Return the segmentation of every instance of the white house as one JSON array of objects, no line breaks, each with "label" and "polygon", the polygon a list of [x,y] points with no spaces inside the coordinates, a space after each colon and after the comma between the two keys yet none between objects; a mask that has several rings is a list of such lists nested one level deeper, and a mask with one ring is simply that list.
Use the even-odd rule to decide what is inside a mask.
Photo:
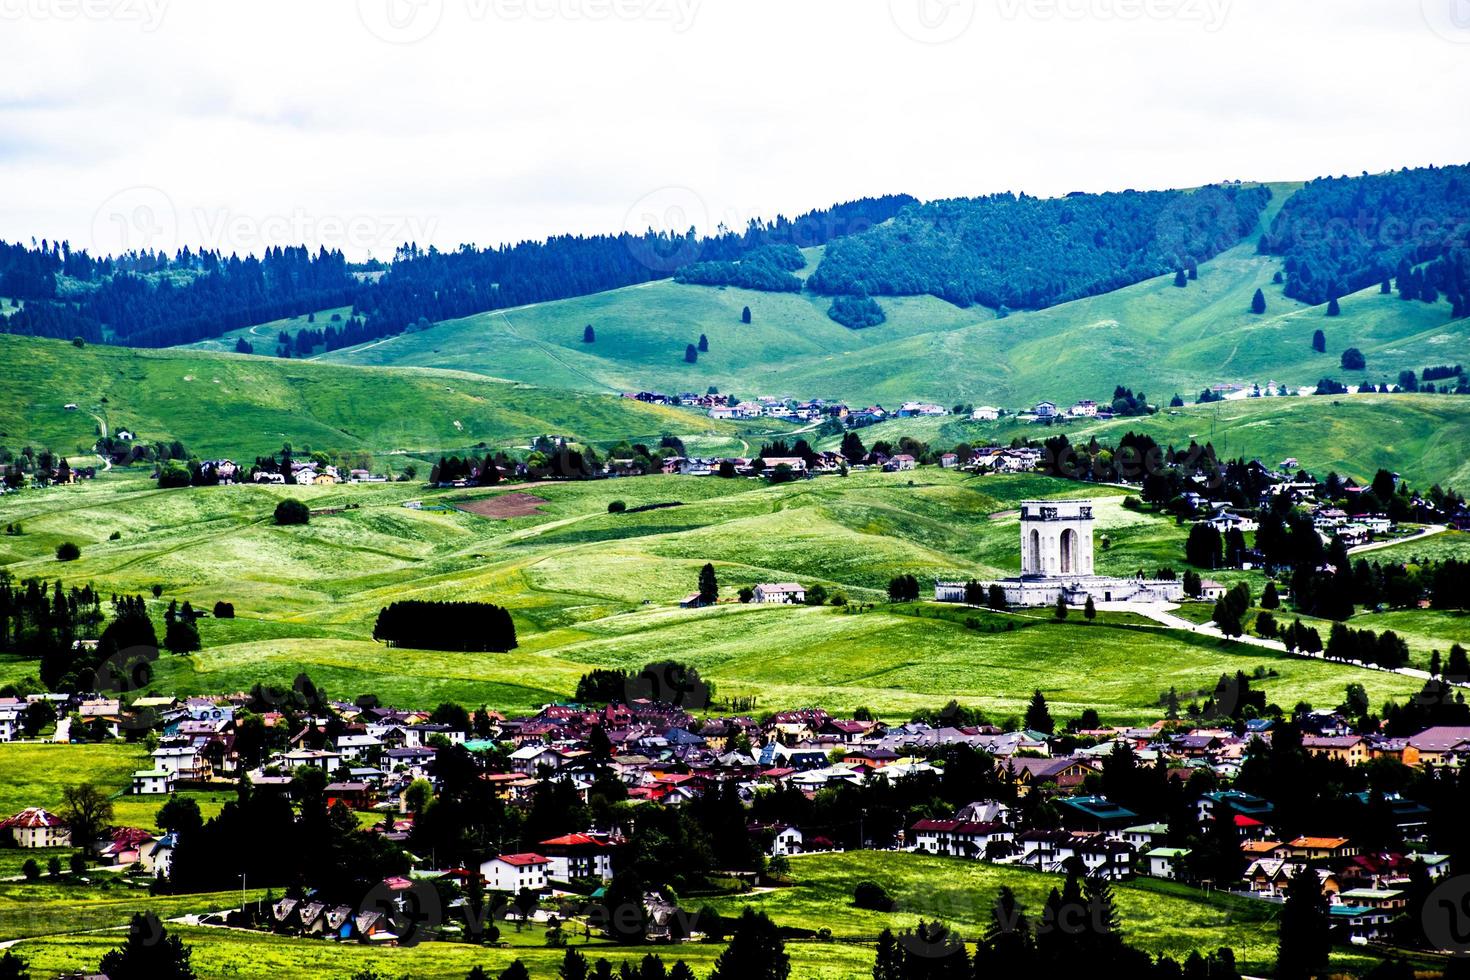
[{"label": "white house", "polygon": [[993,421],[998,419],[1000,415],[1000,409],[992,406],[980,406],[973,409],[971,415],[971,419],[975,421]]},{"label": "white house", "polygon": [[171,864],[178,837],[173,833],[169,833],[159,838],[150,845],[145,844],[140,850],[139,863],[149,874],[158,879],[167,879],[171,872]]},{"label": "white house", "polygon": [[1047,401],[1043,401],[1036,404],[1033,410],[1033,412],[1037,418],[1055,418],[1058,414],[1058,406],[1054,403]]},{"label": "white house", "polygon": [[1190,849],[1184,848],[1156,847],[1144,853],[1144,873],[1151,877],[1173,880],[1179,877],[1183,864],[1191,853]]},{"label": "white house", "polygon": [[356,761],[361,759],[373,751],[382,747],[382,743],[377,737],[367,734],[349,734],[340,736],[335,743],[336,748],[343,760]]},{"label": "white house", "polygon": [[538,846],[548,861],[548,873],[550,878],[560,881],[595,878],[610,880],[613,874],[612,859],[615,848],[606,841],[586,834],[575,833],[540,842]]},{"label": "white house", "polygon": [[4,821],[0,821],[0,831],[9,831],[18,848],[31,848],[65,847],[70,845],[70,829],[59,817],[39,807],[31,807]]},{"label": "white house", "polygon": [[201,756],[193,746],[167,746],[158,748],[151,753],[156,769],[165,771],[175,775],[179,780],[194,781],[207,780],[211,774],[208,761]]},{"label": "white house", "polygon": [[8,742],[14,740],[20,728],[20,713],[25,707],[24,702],[14,698],[0,698],[0,742]]},{"label": "white house", "polygon": [[176,778],[175,773],[166,769],[159,769],[135,771],[132,775],[132,787],[131,792],[136,795],[167,795],[173,792],[174,784]]},{"label": "white house", "polygon": [[795,583],[770,583],[756,585],[753,590],[755,603],[798,604],[804,603],[806,598],[806,591],[804,587]]},{"label": "white house", "polygon": [[780,825],[775,828],[775,834],[769,849],[769,856],[788,856],[802,853],[804,848],[804,836],[800,830],[790,826]]},{"label": "white house", "polygon": [[504,854],[483,862],[480,870],[488,889],[514,895],[524,888],[534,891],[541,891],[547,888],[550,863],[546,857],[533,853]]}]

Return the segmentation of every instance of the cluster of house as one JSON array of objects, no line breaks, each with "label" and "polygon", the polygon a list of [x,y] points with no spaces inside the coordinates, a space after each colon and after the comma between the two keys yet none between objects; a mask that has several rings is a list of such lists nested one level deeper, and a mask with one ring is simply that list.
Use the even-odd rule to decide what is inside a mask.
[{"label": "cluster of house", "polygon": [[[333,465],[307,461],[292,461],[289,474],[256,469],[251,477],[255,483],[307,485],[334,485],[340,483],[356,483],[387,482],[387,476],[374,476],[369,470],[353,468],[344,471]],[[231,476],[230,480],[221,479],[217,482],[235,482],[236,465],[228,460],[216,461],[222,467],[227,467]],[[204,463],[205,468],[216,463]]]},{"label": "cluster of house", "polygon": [[[1080,749],[1038,732],[843,719],[816,708],[781,711],[761,720],[739,715],[698,718],[677,705],[647,699],[596,707],[554,703],[527,717],[484,714],[474,732],[432,722],[430,712],[333,702],[333,718],[307,719],[263,765],[248,767],[236,751],[235,718],[248,700],[241,694],[215,698],[143,698],[117,710],[124,715],[145,715],[161,734],[149,768],[132,774],[132,793],[161,796],[183,788],[213,787],[247,773],[258,792],[286,792],[297,767],[314,766],[327,773],[327,800],[384,816],[368,832],[405,840],[413,822],[409,788],[416,779],[434,782],[436,754],[452,744],[505,759],[483,777],[508,804],[529,806],[542,780],[564,781],[584,795],[607,770],[624,783],[631,800],[678,806],[714,788],[733,785],[744,800],[780,787],[814,794],[824,789],[942,772],[931,759],[946,746],[967,745],[993,756],[1016,801],[1040,793],[1053,804],[1058,823],[1045,829],[1025,826],[1016,802],[981,799],[942,819],[921,819],[898,835],[902,849],[1056,871],[1082,864],[1091,874],[1121,881],[1135,875],[1193,879],[1189,850],[1168,845],[1169,830],[1096,793],[1105,757],[1125,744],[1145,765],[1160,765],[1183,784],[1202,769],[1226,787],[1237,777],[1250,739],[1271,739],[1270,720],[1248,721],[1243,732],[1162,721],[1146,727],[1080,732]],[[1213,884],[1263,899],[1279,899],[1290,877],[1304,865],[1318,873],[1344,933],[1369,939],[1381,936],[1403,902],[1410,860],[1422,861],[1433,877],[1448,873],[1447,858],[1420,851],[1430,813],[1415,801],[1390,794],[1385,800],[1411,851],[1362,854],[1350,839],[1329,835],[1282,838],[1274,833],[1272,801],[1224,788],[1192,801],[1201,825],[1227,818],[1234,824],[1246,870],[1239,881]],[[490,888],[510,893],[550,891],[559,883],[610,878],[622,840],[615,827],[547,838],[530,850],[496,854],[478,869]],[[1458,766],[1470,759],[1470,727],[1432,727],[1406,739],[1356,734],[1339,714],[1325,710],[1304,717],[1304,751],[1359,765],[1387,757],[1412,766]],[[177,837],[122,826],[87,844],[111,864],[166,876]],[[373,938],[373,923],[355,921],[356,912],[297,904],[273,912],[278,929],[302,933]],[[17,847],[79,846],[59,816],[33,806],[0,823]],[[771,857],[832,848],[833,842],[799,827],[750,822],[748,832]],[[286,723],[282,714],[266,712],[267,728]],[[601,754],[594,754],[594,730],[606,737]],[[786,595],[798,586],[776,586],[772,595]]]},{"label": "cluster of house", "polygon": [[[1102,758],[1126,742],[1142,764],[1166,764],[1170,777],[1185,781],[1202,766],[1227,782],[1236,776],[1250,738],[1270,738],[1270,721],[1251,722],[1243,736],[1229,730],[1168,730],[1162,723],[1144,729],[1099,731],[1097,744],[1067,756],[1049,756],[1040,736],[1024,758],[1008,757],[980,732],[968,738],[996,753],[1014,780],[1019,797],[1044,790],[1054,803],[1060,825],[1053,829],[1023,829],[1010,806],[999,801],[978,801],[945,818],[919,820],[908,829],[908,846],[917,851],[1060,872],[1081,864],[1089,874],[1121,880],[1137,876],[1196,880],[1189,848],[1168,845],[1169,825],[1143,821],[1139,815],[1102,796],[1086,793],[1089,778],[1101,774]],[[1274,803],[1233,788],[1202,793],[1192,804],[1200,827],[1228,818],[1233,825],[1244,871],[1237,881],[1213,881],[1212,885],[1264,900],[1282,901],[1291,877],[1306,867],[1319,877],[1335,925],[1343,936],[1370,941],[1388,935],[1390,922],[1405,908],[1412,865],[1418,861],[1433,880],[1450,874],[1449,857],[1423,850],[1431,811],[1419,802],[1389,793],[1384,802],[1408,847],[1395,851],[1364,852],[1349,838],[1334,835],[1282,837],[1273,830]],[[1458,766],[1470,759],[1470,727],[1432,727],[1406,739],[1350,734],[1344,721],[1332,712],[1317,712],[1307,722],[1321,734],[1303,736],[1304,750],[1357,765],[1388,757],[1409,765]]]}]

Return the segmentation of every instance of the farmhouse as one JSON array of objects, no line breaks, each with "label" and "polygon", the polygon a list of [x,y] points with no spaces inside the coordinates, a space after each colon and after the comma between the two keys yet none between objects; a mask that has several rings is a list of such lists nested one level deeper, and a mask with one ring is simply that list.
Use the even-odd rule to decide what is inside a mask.
[{"label": "farmhouse", "polygon": [[176,777],[175,773],[166,769],[159,769],[135,771],[132,775],[132,785],[131,792],[135,795],[167,795],[173,792],[174,784]]},{"label": "farmhouse", "polygon": [[795,583],[758,584],[753,590],[754,602],[766,604],[800,604],[805,602],[806,596],[806,591],[804,587]]},{"label": "farmhouse", "polygon": [[30,849],[68,846],[70,842],[70,829],[59,817],[39,807],[31,807],[0,823],[0,831],[9,831],[17,847]]}]

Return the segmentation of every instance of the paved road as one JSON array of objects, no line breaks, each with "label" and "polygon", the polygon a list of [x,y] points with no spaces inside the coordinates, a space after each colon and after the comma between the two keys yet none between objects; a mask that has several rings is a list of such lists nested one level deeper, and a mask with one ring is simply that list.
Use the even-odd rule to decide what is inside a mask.
[{"label": "paved road", "polygon": [[[1249,635],[1228,638],[1212,623],[1198,624],[1173,614],[1170,610],[1177,609],[1176,605],[1155,603],[1113,602],[1095,604],[1099,610],[1135,612],[1165,627],[1281,652],[1288,652],[1282,642]],[[1427,681],[1432,677],[1427,671],[1409,667],[1389,669],[1367,664],[1353,662],[1331,661],[1360,669],[1395,673],[1403,676]],[[1327,661],[1324,653],[1310,653],[1297,650],[1291,652],[1291,656]],[[1455,686],[1470,687],[1470,683]]]},{"label": "paved road", "polygon": [[1380,541],[1357,546],[1348,549],[1349,555],[1356,555],[1419,540],[1439,534],[1447,530],[1447,526],[1441,525],[1429,525],[1423,531],[1407,537],[1384,541]]}]

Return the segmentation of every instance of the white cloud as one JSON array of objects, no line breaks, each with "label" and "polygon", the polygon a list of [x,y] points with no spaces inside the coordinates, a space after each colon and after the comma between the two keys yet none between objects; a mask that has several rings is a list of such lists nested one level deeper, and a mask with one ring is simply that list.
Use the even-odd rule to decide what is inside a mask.
[{"label": "white cloud", "polygon": [[[0,68],[0,178],[9,193],[0,217],[0,238],[58,237],[95,248],[115,247],[146,187],[154,215],[171,208],[178,239],[247,250],[292,233],[386,257],[406,227],[442,247],[621,228],[633,203],[668,186],[693,189],[712,221],[800,211],[858,195],[902,191],[928,197],[1023,189],[1035,193],[1190,185],[1225,178],[1284,179],[1470,159],[1470,106],[1457,96],[1470,80],[1470,23],[1456,28],[1451,0],[1305,0],[634,0],[264,0],[195,4],[164,0],[0,0],[7,56]],[[169,221],[143,222],[165,246]],[[133,211],[108,212],[120,195]]]}]

